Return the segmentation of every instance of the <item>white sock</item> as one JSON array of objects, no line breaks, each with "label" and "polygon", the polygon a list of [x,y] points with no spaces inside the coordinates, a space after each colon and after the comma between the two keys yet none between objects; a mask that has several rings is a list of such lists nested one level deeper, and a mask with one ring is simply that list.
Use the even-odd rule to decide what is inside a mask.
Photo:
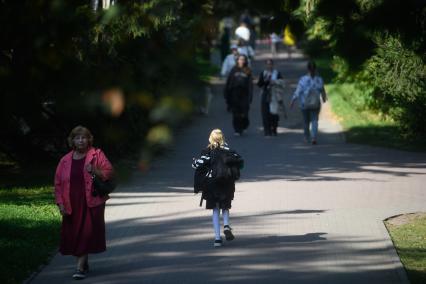
[{"label": "white sock", "polygon": [[228,226],[227,225],[229,226],[229,209],[223,209],[222,212],[223,222],[224,226]]},{"label": "white sock", "polygon": [[215,207],[213,210],[212,218],[215,235],[215,239],[218,240],[222,239],[221,238],[220,233],[220,219],[219,221],[220,215],[219,217],[220,213],[219,208]]}]

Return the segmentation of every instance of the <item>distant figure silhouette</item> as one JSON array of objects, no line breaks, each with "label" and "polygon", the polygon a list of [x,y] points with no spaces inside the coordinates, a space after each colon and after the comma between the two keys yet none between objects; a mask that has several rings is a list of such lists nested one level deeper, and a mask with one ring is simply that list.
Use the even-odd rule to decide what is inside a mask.
[{"label": "distant figure silhouette", "polygon": [[272,99],[272,86],[277,80],[283,78],[280,72],[274,68],[272,59],[268,59],[266,62],[266,69],[259,74],[259,79],[257,85],[262,88],[261,97],[261,107],[263,127],[265,136],[277,135],[277,129],[279,117],[277,114],[272,114],[270,110],[270,106]]},{"label": "distant figure silhouette", "polygon": [[252,72],[247,63],[247,57],[243,55],[238,55],[237,64],[231,71],[227,79],[225,87],[224,94],[227,105],[227,109],[233,113],[233,126],[235,131],[235,135],[238,136],[242,135],[243,131],[248,128],[249,122],[249,117],[248,117],[250,105],[252,101],[253,86],[252,79]]},{"label": "distant figure silhouette", "polygon": [[309,73],[301,77],[299,81],[291,102],[290,108],[292,108],[295,101],[298,100],[303,117],[304,123],[304,132],[305,142],[309,143],[310,141],[313,145],[317,144],[318,120],[321,107],[321,96],[325,103],[327,100],[327,96],[324,87],[323,79],[318,75],[316,73],[316,66],[313,61],[309,61],[307,67]]},{"label": "distant figure silhouette", "polygon": [[227,77],[232,69],[236,64],[237,59],[239,54],[238,53],[238,49],[237,45],[233,44],[231,47],[231,53],[225,57],[225,58],[222,65],[221,72],[221,76],[223,77]]}]

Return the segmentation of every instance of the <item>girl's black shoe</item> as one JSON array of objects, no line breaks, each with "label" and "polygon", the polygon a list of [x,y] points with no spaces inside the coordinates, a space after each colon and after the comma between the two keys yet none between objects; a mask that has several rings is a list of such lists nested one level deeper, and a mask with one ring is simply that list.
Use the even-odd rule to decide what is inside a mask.
[{"label": "girl's black shoe", "polygon": [[220,239],[221,240],[215,240],[214,243],[214,247],[221,247],[223,243],[224,242]]},{"label": "girl's black shoe", "polygon": [[72,276],[73,279],[76,280],[81,280],[86,278],[86,272],[79,269],[78,268]]},{"label": "girl's black shoe", "polygon": [[224,226],[224,231],[225,237],[227,241],[232,241],[235,237],[232,232],[232,228],[228,225]]}]

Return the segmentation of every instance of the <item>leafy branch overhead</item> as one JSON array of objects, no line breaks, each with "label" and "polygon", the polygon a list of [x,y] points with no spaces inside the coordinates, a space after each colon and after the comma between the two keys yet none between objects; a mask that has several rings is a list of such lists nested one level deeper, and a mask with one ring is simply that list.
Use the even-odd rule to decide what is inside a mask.
[{"label": "leafy branch overhead", "polygon": [[[65,143],[67,132],[77,124],[83,124],[94,130],[98,145],[103,145],[106,150],[119,155],[130,150],[127,141],[133,141],[132,145],[140,145],[150,129],[158,123],[168,123],[159,119],[151,121],[150,112],[162,107],[162,97],[168,97],[177,104],[191,105],[195,95],[200,93],[203,87],[199,72],[200,50],[208,50],[212,35],[207,35],[215,32],[212,17],[212,1],[187,1],[165,0],[139,1],[117,1],[106,9],[96,9],[100,1],[67,1],[63,0],[17,1],[0,1],[0,83],[2,87],[0,99],[0,118],[3,122],[0,133],[0,151],[7,154],[14,160],[25,162],[28,158],[55,156],[67,149]],[[176,112],[177,117],[173,121],[181,120],[184,115]],[[129,131],[122,131],[125,126]]]},{"label": "leafy branch overhead", "polygon": [[293,13],[305,22],[307,41],[304,48],[312,56],[321,56],[327,53],[333,57],[332,66],[340,81],[353,83],[364,89],[362,93],[368,103],[365,107],[373,109],[382,113],[384,117],[396,121],[406,136],[422,135],[426,137],[426,124],[425,117],[421,114],[426,107],[426,41],[426,5],[424,1],[416,0],[409,1],[395,0],[380,1],[366,0],[349,0],[345,1],[331,0],[304,0],[299,8]]}]

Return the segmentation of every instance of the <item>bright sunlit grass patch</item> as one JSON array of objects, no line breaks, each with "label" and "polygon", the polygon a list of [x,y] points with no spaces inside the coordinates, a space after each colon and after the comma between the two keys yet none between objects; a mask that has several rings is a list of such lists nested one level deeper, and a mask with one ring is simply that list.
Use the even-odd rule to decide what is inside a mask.
[{"label": "bright sunlit grass patch", "polygon": [[426,213],[421,214],[415,214],[410,217],[410,213],[407,217],[403,216],[396,218],[406,218],[401,222],[392,222],[392,220],[385,222],[387,228],[390,234],[396,249],[406,270],[411,283],[414,284],[426,283]]},{"label": "bright sunlit grass patch", "polygon": [[367,144],[375,146],[388,147],[411,151],[426,151],[426,146],[422,139],[408,139],[402,136],[399,126],[393,121],[366,107],[365,96],[363,96],[362,91],[352,83],[333,83],[326,86],[333,113],[337,115],[344,129],[347,142],[354,143]]},{"label": "bright sunlit grass patch", "polygon": [[60,216],[54,202],[53,192],[51,187],[38,187],[34,188],[26,188],[0,189],[0,256],[0,278],[2,283],[20,283],[25,279],[42,264],[47,261],[50,255],[54,250],[58,243],[59,238]]}]

